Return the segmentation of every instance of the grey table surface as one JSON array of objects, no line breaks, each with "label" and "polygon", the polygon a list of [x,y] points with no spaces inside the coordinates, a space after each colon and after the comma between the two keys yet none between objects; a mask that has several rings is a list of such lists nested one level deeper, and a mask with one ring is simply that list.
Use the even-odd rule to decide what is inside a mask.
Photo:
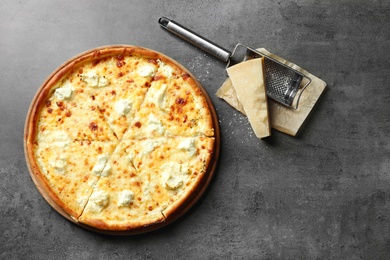
[{"label": "grey table surface", "polygon": [[[390,259],[390,72],[390,1],[368,0],[314,1],[305,0],[221,1],[208,0],[200,1],[21,1],[5,0],[0,3],[0,123],[0,259],[264,259]],[[25,161],[23,147],[23,133],[25,118],[30,102],[40,85],[51,72],[66,60],[88,49],[110,44],[126,44],[143,46],[164,53],[187,67],[200,81],[210,96],[216,109],[221,130],[221,150],[219,163],[212,182],[201,200],[183,217],[166,227],[151,233],[136,236],[116,237],[93,233],[71,223],[54,211],[41,196],[32,182]],[[326,90],[297,136],[292,137],[276,131],[266,140],[257,139],[245,117],[214,95],[226,77],[225,64],[162,29],[157,22],[160,15],[173,19],[229,49],[241,42],[253,47],[263,47],[299,65],[328,83]]]}]

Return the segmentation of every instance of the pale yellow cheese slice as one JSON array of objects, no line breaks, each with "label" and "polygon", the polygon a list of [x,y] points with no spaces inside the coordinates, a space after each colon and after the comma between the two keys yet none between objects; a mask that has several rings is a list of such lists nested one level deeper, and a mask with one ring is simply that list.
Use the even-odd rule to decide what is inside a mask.
[{"label": "pale yellow cheese slice", "polygon": [[67,133],[57,134],[57,139],[50,142],[39,142],[36,151],[36,155],[38,159],[39,166],[48,184],[55,195],[56,203],[67,209],[71,216],[77,218],[82,212],[92,192],[94,187],[100,178],[104,169],[105,163],[115,149],[117,142],[105,141],[107,142],[93,141],[73,141],[68,138],[60,138],[61,134],[64,137]]},{"label": "pale yellow cheese slice", "polygon": [[[298,66],[286,60],[271,53],[263,48],[257,50],[302,73],[307,77],[311,79],[311,83],[307,86],[306,90],[302,92],[299,102],[299,106],[296,110],[286,107],[271,99],[268,100],[269,115],[272,128],[295,137],[321,95],[325,90],[327,83],[321,79]],[[228,104],[245,114],[245,112],[242,105],[238,99],[237,95],[230,78],[228,77],[216,93],[217,97],[224,99]],[[301,87],[307,83],[307,79],[305,77],[301,83]]]},{"label": "pale yellow cheese slice", "polygon": [[227,71],[232,82],[238,98],[247,116],[255,134],[259,138],[263,138],[271,135],[270,128],[267,99],[264,76],[264,58],[257,59],[254,59],[240,63],[228,68]]}]

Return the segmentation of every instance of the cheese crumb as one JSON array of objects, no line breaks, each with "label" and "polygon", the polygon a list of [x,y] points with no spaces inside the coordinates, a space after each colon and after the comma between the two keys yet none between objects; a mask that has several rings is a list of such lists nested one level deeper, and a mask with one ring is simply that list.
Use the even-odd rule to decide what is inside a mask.
[{"label": "cheese crumb", "polygon": [[166,64],[160,60],[157,60],[158,64],[159,64],[159,68],[162,74],[166,76],[168,79],[172,77],[173,73],[173,68],[170,66]]},{"label": "cheese crumb", "polygon": [[118,207],[122,207],[129,206],[129,204],[133,201],[134,195],[133,191],[129,190],[124,190],[119,194],[118,199]]},{"label": "cheese crumb", "polygon": [[85,74],[82,74],[81,76],[81,80],[85,82],[91,87],[97,88],[102,87],[104,87],[110,84],[110,81],[104,76],[99,75],[96,71],[92,70]]},{"label": "cheese crumb", "polygon": [[39,133],[38,140],[38,142],[43,143],[49,143],[55,146],[59,147],[64,148],[70,144],[71,144],[72,140],[66,132],[59,130],[48,130],[43,133]]},{"label": "cheese crumb", "polygon": [[115,110],[120,116],[124,116],[129,113],[132,107],[132,103],[128,100],[123,99],[116,102],[115,106]]},{"label": "cheese crumb", "polygon": [[176,189],[181,186],[183,185],[183,181],[181,177],[171,175],[171,177],[170,175],[166,182],[166,186],[171,189]]},{"label": "cheese crumb", "polygon": [[65,160],[61,158],[59,159],[57,159],[49,161],[49,163],[54,169],[56,173],[63,175],[65,174],[65,169],[67,164]]},{"label": "cheese crumb", "polygon": [[146,139],[145,144],[143,147],[143,154],[146,155],[150,154],[157,146],[161,144],[161,142],[157,140],[147,140]]},{"label": "cheese crumb", "polygon": [[162,171],[163,183],[168,189],[176,189],[183,185],[183,173],[180,164],[175,162],[170,162],[165,164],[161,167]]},{"label": "cheese crumb", "polygon": [[156,96],[156,103],[158,107],[162,110],[166,110],[167,103],[166,98],[166,96],[167,84],[163,84],[159,90],[157,91]]},{"label": "cheese crumb", "polygon": [[127,156],[126,157],[128,160],[128,162],[132,163],[134,159],[134,152],[132,151],[125,151],[127,152]]},{"label": "cheese crumb", "polygon": [[188,138],[186,139],[180,143],[179,142],[178,149],[180,149],[186,151],[187,151],[190,156],[192,156],[196,155],[196,151],[195,140],[194,138]]},{"label": "cheese crumb", "polygon": [[138,74],[143,77],[153,77],[155,75],[156,71],[157,70],[155,66],[149,64],[145,64],[147,65],[144,65],[137,70]]},{"label": "cheese crumb", "polygon": [[189,174],[190,170],[189,172],[189,168],[190,168],[188,163],[185,163],[181,164],[181,173],[184,174]]},{"label": "cheese crumb", "polygon": [[150,114],[148,118],[148,125],[147,127],[150,132],[156,131],[158,133],[162,135],[165,131],[165,127],[164,129],[162,122],[153,114]]},{"label": "cheese crumb", "polygon": [[145,202],[152,201],[152,197],[150,192],[146,187],[143,191],[142,196],[142,200]]},{"label": "cheese crumb", "polygon": [[167,100],[166,96],[167,88],[168,88],[167,84],[153,83],[152,87],[150,89],[147,93],[145,97],[145,103],[151,103],[155,104],[158,108],[164,111],[168,110],[167,109]]},{"label": "cheese crumb", "polygon": [[106,155],[100,155],[97,160],[97,161],[92,170],[92,172],[96,175],[101,175],[105,167],[108,160],[108,156]]},{"label": "cheese crumb", "polygon": [[99,80],[98,87],[104,87],[110,84],[110,81],[104,76],[99,76]]},{"label": "cheese crumb", "polygon": [[93,212],[97,213],[102,211],[108,204],[109,200],[109,196],[107,192],[100,190],[93,192],[89,199],[88,204],[87,206],[90,211]]},{"label": "cheese crumb", "polygon": [[104,168],[102,172],[101,171],[101,176],[107,177],[110,173],[111,171],[111,165],[108,163],[107,163]]},{"label": "cheese crumb", "polygon": [[57,100],[65,100],[70,98],[74,89],[72,85],[68,83],[63,86],[56,89],[54,93],[54,98],[55,96]]}]

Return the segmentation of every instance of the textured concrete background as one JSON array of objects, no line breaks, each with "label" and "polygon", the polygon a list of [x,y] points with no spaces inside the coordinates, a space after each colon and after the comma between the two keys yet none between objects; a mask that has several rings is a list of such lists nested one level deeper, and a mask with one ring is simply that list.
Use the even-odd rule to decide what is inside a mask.
[{"label": "textured concrete background", "polygon": [[[298,259],[390,259],[390,19],[390,1],[370,0],[314,1],[305,0],[223,1],[206,0],[202,1],[21,1],[5,0],[0,3],[0,208],[0,259],[7,259]],[[222,141],[219,167],[204,197],[187,215],[165,228],[145,235],[125,237],[112,237],[89,232],[65,220],[48,205],[35,188],[26,167],[23,151],[23,126],[28,107],[39,86],[56,67],[78,53],[98,46],[121,43],[144,46],[164,53],[180,62],[194,73],[212,98],[220,121]],[[225,79],[224,64],[161,29],[156,21],[163,15],[174,19],[231,50],[238,41],[254,47],[262,47],[298,64],[327,82],[327,89],[298,136],[294,138],[275,131],[266,142],[256,139],[246,118],[213,95]]]}]

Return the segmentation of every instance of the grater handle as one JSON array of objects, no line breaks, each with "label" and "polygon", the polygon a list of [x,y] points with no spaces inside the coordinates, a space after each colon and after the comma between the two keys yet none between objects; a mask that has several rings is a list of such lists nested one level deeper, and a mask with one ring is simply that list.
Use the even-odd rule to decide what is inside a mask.
[{"label": "grater handle", "polygon": [[225,62],[227,62],[232,54],[232,53],[216,44],[185,27],[165,17],[161,17],[158,21],[161,26],[165,29],[172,33],[189,42],[195,46],[203,50],[217,58]]}]

